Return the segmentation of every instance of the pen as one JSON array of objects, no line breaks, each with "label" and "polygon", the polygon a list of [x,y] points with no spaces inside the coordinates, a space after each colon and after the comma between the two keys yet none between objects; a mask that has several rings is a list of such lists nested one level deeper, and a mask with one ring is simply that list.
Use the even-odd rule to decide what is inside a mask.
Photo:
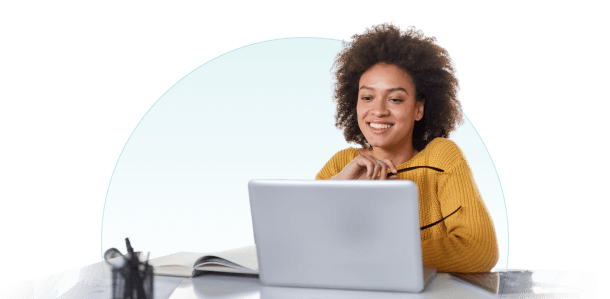
[{"label": "pen", "polygon": [[123,292],[123,297],[126,298],[131,298],[132,292],[133,294],[132,289],[135,278],[133,276],[132,266],[133,260],[133,249],[128,238],[125,239],[126,242],[127,252],[128,259],[127,257],[127,263],[125,271],[126,271],[124,278],[125,280],[125,284]]},{"label": "pen", "polygon": [[[130,261],[131,259],[131,273],[130,273],[133,278],[134,285],[132,284],[129,291],[130,293],[135,287],[139,298],[144,298],[144,286],[142,285],[142,281],[140,275],[139,266],[140,262],[138,258],[134,252],[130,242],[129,243],[129,238],[125,238],[125,242],[127,245],[127,251],[131,256]],[[146,258],[146,262],[148,263],[148,258]]]},{"label": "pen", "polygon": [[134,252],[132,247],[128,238],[126,238],[125,241],[126,241],[126,245],[128,253],[129,255],[130,253],[133,257],[133,254]]}]

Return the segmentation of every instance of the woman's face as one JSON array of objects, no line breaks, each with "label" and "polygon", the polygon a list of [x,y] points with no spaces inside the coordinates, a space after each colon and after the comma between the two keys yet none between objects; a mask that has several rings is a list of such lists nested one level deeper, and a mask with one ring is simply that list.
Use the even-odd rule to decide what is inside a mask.
[{"label": "woman's face", "polygon": [[411,146],[414,123],[423,117],[424,103],[415,101],[415,88],[409,75],[404,71],[395,65],[379,63],[368,69],[360,78],[357,108],[358,123],[361,131],[371,146],[390,150],[399,150]]}]

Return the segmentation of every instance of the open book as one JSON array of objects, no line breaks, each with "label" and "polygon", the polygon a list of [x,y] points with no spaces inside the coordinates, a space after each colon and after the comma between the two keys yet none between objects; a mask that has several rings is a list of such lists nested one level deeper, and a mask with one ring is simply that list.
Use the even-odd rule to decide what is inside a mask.
[{"label": "open book", "polygon": [[200,253],[185,252],[181,252],[149,260],[149,264],[154,266],[154,275],[188,277],[194,277],[202,274],[207,271],[246,274],[258,274],[258,265],[257,254],[255,245],[254,245],[218,252],[204,254]]}]

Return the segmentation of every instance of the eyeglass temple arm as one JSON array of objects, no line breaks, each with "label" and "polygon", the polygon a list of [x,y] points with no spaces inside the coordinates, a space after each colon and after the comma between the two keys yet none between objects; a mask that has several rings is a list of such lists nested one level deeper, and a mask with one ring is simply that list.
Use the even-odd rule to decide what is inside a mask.
[{"label": "eyeglass temple arm", "polygon": [[444,172],[444,170],[442,169],[430,166],[413,166],[415,167],[404,168],[406,169],[397,170],[397,172],[396,174],[392,173],[388,173],[388,176],[396,175],[399,173],[408,171],[420,168],[426,168],[434,170],[440,172]]},{"label": "eyeglass temple arm", "polygon": [[438,224],[446,219],[457,212],[461,207],[460,205],[455,211],[443,218],[442,219],[435,222],[427,225],[420,228],[420,230],[423,230],[433,226],[437,224]]}]

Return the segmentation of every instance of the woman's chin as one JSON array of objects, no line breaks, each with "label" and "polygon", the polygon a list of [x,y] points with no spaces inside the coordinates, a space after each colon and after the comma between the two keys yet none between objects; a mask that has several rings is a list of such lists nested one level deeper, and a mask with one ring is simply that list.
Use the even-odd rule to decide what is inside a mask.
[{"label": "woman's chin", "polygon": [[371,142],[373,143],[369,143],[372,147],[377,148],[387,148],[389,145],[387,143],[381,142]]}]

